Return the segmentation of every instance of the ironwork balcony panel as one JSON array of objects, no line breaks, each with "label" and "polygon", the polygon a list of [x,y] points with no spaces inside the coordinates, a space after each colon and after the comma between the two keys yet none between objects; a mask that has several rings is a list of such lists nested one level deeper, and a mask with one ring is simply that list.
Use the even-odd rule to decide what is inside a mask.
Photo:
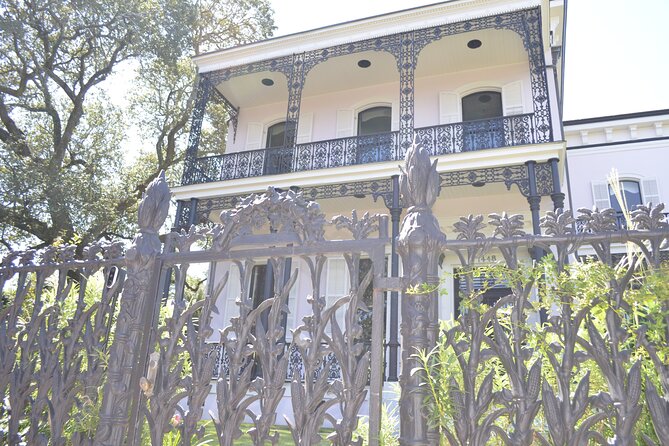
[{"label": "ironwork balcony panel", "polygon": [[[244,178],[314,170],[379,162],[401,160],[404,155],[400,149],[398,131],[373,135],[350,137],[300,144],[293,148],[273,148],[239,152],[200,158],[191,161],[184,176],[183,185],[195,184]],[[539,141],[534,121],[534,114],[522,114],[492,119],[439,125],[415,129],[416,135],[433,156],[502,147],[508,147],[535,143]]]},{"label": "ironwork balcony panel", "polygon": [[492,119],[463,122],[419,128],[415,130],[418,137],[425,147],[429,148],[432,155],[439,155],[522,145],[535,143],[537,139],[533,121],[533,114],[522,114]]},{"label": "ironwork balcony panel", "polygon": [[294,172],[370,163],[395,160],[398,149],[399,132],[390,132],[381,134],[342,138],[297,145]]}]

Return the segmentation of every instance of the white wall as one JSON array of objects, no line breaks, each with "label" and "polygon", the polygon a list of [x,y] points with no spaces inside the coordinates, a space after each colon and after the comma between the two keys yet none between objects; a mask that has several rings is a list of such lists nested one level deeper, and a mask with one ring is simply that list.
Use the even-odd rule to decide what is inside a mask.
[{"label": "white wall", "polygon": [[[414,126],[418,128],[439,124],[439,100],[440,92],[448,91],[457,94],[460,98],[472,92],[490,89],[501,91],[504,85],[517,81],[522,82],[522,101],[525,114],[533,111],[529,72],[527,63],[522,63],[436,76],[423,77],[415,79],[415,99]],[[399,128],[399,81],[367,87],[347,90],[334,93],[303,97],[300,110],[301,116],[309,116],[312,120],[311,141],[320,141],[336,138],[337,110],[351,110],[355,116],[360,110],[372,105],[387,104],[393,107],[393,131]],[[287,102],[279,102],[240,110],[237,133],[235,141],[228,140],[227,152],[234,152],[246,150],[249,124],[260,124],[265,132],[269,125],[285,120]],[[263,132],[261,146],[264,147],[266,133]]]},{"label": "white wall", "polygon": [[570,185],[571,200],[574,210],[582,207],[591,208],[595,205],[593,195],[593,183],[606,182],[612,170],[617,169],[620,180],[629,179],[641,182],[655,180],[657,185],[660,199],[666,202],[669,198],[669,179],[667,175],[667,167],[669,163],[669,139],[658,141],[630,143],[626,144],[576,149],[567,151]]}]

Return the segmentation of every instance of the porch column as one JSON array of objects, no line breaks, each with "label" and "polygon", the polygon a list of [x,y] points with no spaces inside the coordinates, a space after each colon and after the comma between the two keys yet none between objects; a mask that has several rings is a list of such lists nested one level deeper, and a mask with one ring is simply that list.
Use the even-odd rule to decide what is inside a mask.
[{"label": "porch column", "polygon": [[296,141],[300,110],[302,89],[304,85],[305,75],[304,53],[294,54],[290,72],[286,74],[288,81],[288,100],[284,138],[284,148],[294,148]]},{"label": "porch column", "polygon": [[414,140],[414,75],[416,64],[416,52],[414,46],[414,32],[408,32],[401,35],[399,55],[396,54],[400,76],[399,129],[399,152],[396,159],[402,159]]},{"label": "porch column", "polygon": [[200,76],[197,88],[197,94],[192,116],[188,144],[186,150],[183,175],[181,184],[192,184],[197,182],[197,175],[194,164],[197,156],[201,133],[201,129],[207,103],[212,89],[211,83],[207,78]]},{"label": "porch column", "polygon": [[541,197],[538,193],[536,179],[536,161],[531,160],[525,163],[527,167],[529,190],[529,195],[527,198],[530,208],[532,220],[533,234],[537,235],[541,235],[540,222],[540,207]]},{"label": "porch column", "polygon": [[[398,381],[398,353],[400,345],[398,335],[398,292],[393,290],[390,294],[390,334],[388,346],[388,381]],[[397,238],[399,234],[399,227],[402,210],[400,203],[399,180],[399,175],[392,175],[392,199],[390,211],[392,227],[391,250],[391,277],[399,277],[399,257],[397,253]]]},{"label": "porch column", "polygon": [[425,399],[428,390],[424,385],[426,376],[415,356],[416,350],[429,351],[436,346],[438,331],[438,261],[445,238],[431,209],[439,193],[440,178],[436,168],[437,160],[431,165],[429,153],[420,143],[409,148],[400,181],[403,203],[408,206],[398,237],[397,248],[403,263],[403,276],[406,286],[414,290],[403,292],[401,305],[402,315],[401,331],[402,337],[402,361],[400,409],[400,445],[405,446],[435,446],[439,444],[439,433],[428,427]]},{"label": "porch column", "polygon": [[552,192],[551,197],[553,204],[554,210],[560,209],[564,209],[564,204],[565,194],[561,192],[560,178],[558,168],[558,158],[552,158],[548,160],[551,166],[553,193]]}]

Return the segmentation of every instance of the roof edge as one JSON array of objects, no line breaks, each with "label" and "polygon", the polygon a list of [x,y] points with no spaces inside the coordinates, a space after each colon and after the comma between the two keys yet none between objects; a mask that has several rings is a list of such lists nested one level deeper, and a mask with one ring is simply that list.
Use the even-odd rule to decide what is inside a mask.
[{"label": "roof edge", "polygon": [[669,109],[657,109],[659,110],[654,110],[621,114],[587,118],[572,120],[568,120],[564,121],[564,126],[572,126],[584,124],[605,122],[610,121],[626,119],[631,119],[665,115],[669,115]]}]

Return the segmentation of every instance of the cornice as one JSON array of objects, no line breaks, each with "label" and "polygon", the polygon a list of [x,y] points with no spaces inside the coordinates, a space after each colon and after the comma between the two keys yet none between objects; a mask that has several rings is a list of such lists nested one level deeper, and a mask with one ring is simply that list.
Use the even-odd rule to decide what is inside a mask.
[{"label": "cornice", "polygon": [[541,0],[463,0],[436,4],[372,17],[274,38],[204,54],[193,58],[201,73],[222,69],[328,47],[435,26],[459,22],[541,6]]}]

